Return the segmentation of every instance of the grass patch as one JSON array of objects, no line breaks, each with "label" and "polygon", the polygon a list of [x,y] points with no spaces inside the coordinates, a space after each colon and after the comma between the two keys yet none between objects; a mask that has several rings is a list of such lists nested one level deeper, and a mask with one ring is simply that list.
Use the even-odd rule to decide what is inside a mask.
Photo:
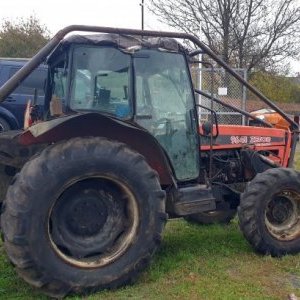
[{"label": "grass patch", "polygon": [[[199,226],[188,223],[181,219],[169,221],[166,228],[162,247],[155,256],[150,268],[140,276],[136,284],[113,291],[104,291],[90,296],[86,299],[94,300],[99,299],[122,299],[126,298],[137,299],[264,299],[287,299],[288,294],[293,293],[300,295],[300,255],[294,256],[287,256],[281,259],[272,258],[268,256],[261,256],[254,253],[239,231],[237,221],[227,226]],[[0,260],[1,273],[0,278],[0,291],[1,299],[46,299],[45,297],[19,279],[13,268],[9,263],[1,247]],[[83,299],[79,297],[70,297],[69,299]]]},{"label": "grass patch", "polygon": [[294,168],[299,171],[300,171],[300,151],[297,151],[295,154],[295,160],[294,158],[295,163],[294,164]]},{"label": "grass patch", "polygon": [[135,285],[115,291],[109,291],[96,294],[88,299],[122,299],[127,298],[142,299],[280,299],[287,298],[288,293],[300,293],[299,287],[293,285],[300,284],[299,260],[300,256],[289,256],[282,259],[276,259],[255,254],[240,232],[236,221],[228,226],[199,226],[187,223],[183,220],[175,220],[169,222],[166,229],[162,249],[157,253],[149,270],[143,274]]}]

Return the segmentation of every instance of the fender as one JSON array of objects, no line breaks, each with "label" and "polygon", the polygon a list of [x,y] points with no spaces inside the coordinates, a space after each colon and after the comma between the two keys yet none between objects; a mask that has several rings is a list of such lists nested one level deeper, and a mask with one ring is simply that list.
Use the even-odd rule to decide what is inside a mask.
[{"label": "fender", "polygon": [[11,129],[19,129],[20,127],[19,123],[15,116],[7,109],[2,106],[0,106],[0,117],[2,117],[8,122],[11,127]]},{"label": "fender", "polygon": [[103,137],[121,142],[126,144],[133,149],[143,155],[148,163],[159,175],[161,185],[169,185],[173,183],[173,171],[166,155],[156,139],[149,133],[145,130],[139,127],[134,123],[124,121],[98,113],[91,112],[71,115],[58,118],[48,121],[36,124],[31,127],[17,136],[18,144],[25,146],[31,146],[35,144],[44,144],[53,143],[72,138],[79,137],[85,137],[92,136]]}]

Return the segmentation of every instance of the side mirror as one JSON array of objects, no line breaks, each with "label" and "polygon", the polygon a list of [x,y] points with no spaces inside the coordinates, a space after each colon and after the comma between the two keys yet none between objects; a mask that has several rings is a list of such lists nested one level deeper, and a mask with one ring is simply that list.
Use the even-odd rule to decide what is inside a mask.
[{"label": "side mirror", "polygon": [[212,123],[208,121],[202,124],[202,130],[204,135],[209,136],[211,134],[212,124]]},{"label": "side mirror", "polygon": [[[218,137],[219,133],[218,123],[217,116],[216,112],[213,110],[205,106],[198,104],[196,104],[196,107],[200,107],[207,110],[211,112],[212,118],[212,122],[208,121],[202,124],[204,125],[202,125],[203,135],[207,136],[210,135],[211,135],[215,138]],[[214,123],[216,127],[216,133],[214,136],[212,130]]]}]

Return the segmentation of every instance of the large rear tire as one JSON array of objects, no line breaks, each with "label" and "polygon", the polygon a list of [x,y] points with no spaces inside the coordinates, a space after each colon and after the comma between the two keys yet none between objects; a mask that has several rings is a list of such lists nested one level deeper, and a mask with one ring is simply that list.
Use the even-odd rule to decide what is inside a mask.
[{"label": "large rear tire", "polygon": [[257,252],[274,256],[281,256],[287,254],[294,254],[300,252],[300,174],[292,169],[277,168],[271,169],[257,175],[248,185],[245,191],[242,195],[238,212],[240,227],[245,237]]},{"label": "large rear tire", "polygon": [[38,156],[26,163],[9,188],[4,203],[4,210],[1,220],[4,238],[4,246],[10,259],[23,279],[52,297],[62,297],[71,293],[86,293],[105,288],[114,288],[131,282],[148,265],[152,255],[160,243],[162,231],[166,220],[165,207],[165,193],[161,190],[157,173],[151,169],[142,156],[120,143],[99,138],[76,138],[47,148]]}]

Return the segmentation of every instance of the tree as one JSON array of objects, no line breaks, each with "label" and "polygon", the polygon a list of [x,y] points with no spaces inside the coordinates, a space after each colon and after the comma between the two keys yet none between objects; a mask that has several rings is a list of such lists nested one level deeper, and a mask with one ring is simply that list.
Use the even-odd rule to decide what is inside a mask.
[{"label": "tree", "polygon": [[273,69],[279,66],[281,62],[288,58],[296,58],[300,49],[300,11],[298,0],[182,0],[150,0],[149,9],[158,17],[160,21],[174,27],[178,30],[198,36],[204,42],[215,52],[222,57],[224,61],[235,67],[253,69]]},{"label": "tree", "polygon": [[31,57],[43,46],[44,46],[49,39],[49,32],[47,28],[43,25],[40,22],[35,16],[31,16],[27,19],[20,19],[16,22],[14,22],[7,20],[3,22],[0,28],[0,57]]},{"label": "tree", "polygon": [[[250,83],[252,84],[260,90],[269,98],[277,102],[295,102],[300,103],[300,85],[295,78],[291,78],[282,76],[275,75],[270,73],[259,71],[261,72],[253,72],[250,77]],[[250,97],[255,99],[255,96]]]}]

